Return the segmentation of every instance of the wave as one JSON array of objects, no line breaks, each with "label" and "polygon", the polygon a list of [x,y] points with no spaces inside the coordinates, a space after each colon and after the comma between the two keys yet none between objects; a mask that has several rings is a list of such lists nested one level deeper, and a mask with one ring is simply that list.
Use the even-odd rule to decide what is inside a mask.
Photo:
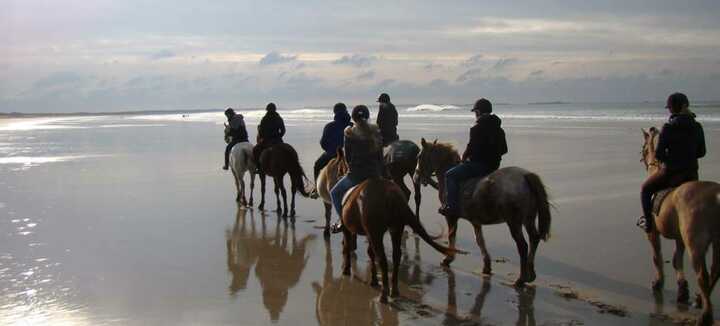
[{"label": "wave", "polygon": [[407,108],[406,111],[411,112],[421,112],[426,111],[435,112],[439,112],[451,110],[459,110],[463,108],[453,105],[442,105],[426,104],[422,104],[413,107]]}]

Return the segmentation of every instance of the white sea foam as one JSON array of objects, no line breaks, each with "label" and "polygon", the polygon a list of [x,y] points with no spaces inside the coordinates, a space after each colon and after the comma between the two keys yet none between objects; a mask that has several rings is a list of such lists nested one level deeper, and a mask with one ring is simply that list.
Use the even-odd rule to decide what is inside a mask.
[{"label": "white sea foam", "polygon": [[422,104],[416,106],[407,108],[406,111],[411,112],[423,112],[421,111],[439,112],[453,110],[458,110],[463,108],[457,106],[451,105],[442,105],[426,104]]},{"label": "white sea foam", "polygon": [[27,119],[20,119],[10,122],[6,125],[0,127],[0,131],[21,131],[40,130],[63,129],[80,129],[87,128],[76,124],[70,123],[74,118],[29,118]]},{"label": "white sea foam", "polygon": [[78,160],[92,157],[96,157],[99,155],[69,155],[67,156],[24,156],[4,157],[0,158],[0,164],[11,164],[32,165],[36,165],[40,164],[62,162],[74,160]]}]

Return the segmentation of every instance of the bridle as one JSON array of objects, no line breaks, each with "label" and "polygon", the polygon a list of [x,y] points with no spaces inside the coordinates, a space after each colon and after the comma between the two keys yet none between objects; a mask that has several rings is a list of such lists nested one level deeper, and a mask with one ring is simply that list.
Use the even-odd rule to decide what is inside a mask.
[{"label": "bridle", "polygon": [[[426,163],[429,165],[426,169],[416,169],[415,174],[420,177],[419,180],[424,187],[429,184],[433,187],[437,189],[438,188],[437,183],[432,178],[437,176],[437,174],[432,167],[432,161],[428,159]],[[429,151],[424,155],[429,158],[430,158],[435,149],[436,145],[434,142],[430,147]],[[424,164],[425,162],[419,160],[419,164],[422,163]],[[429,176],[427,173],[428,169],[430,172]],[[423,151],[427,150],[424,147]]]}]

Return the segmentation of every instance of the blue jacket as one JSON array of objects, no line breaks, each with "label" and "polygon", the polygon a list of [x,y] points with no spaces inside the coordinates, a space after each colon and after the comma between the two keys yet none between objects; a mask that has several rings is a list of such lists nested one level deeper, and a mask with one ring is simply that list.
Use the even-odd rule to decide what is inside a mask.
[{"label": "blue jacket", "polygon": [[344,144],[344,131],[348,126],[352,126],[351,117],[346,111],[335,113],[334,121],[327,123],[324,128],[320,143],[321,147],[328,155],[335,156],[338,148],[342,147]]}]

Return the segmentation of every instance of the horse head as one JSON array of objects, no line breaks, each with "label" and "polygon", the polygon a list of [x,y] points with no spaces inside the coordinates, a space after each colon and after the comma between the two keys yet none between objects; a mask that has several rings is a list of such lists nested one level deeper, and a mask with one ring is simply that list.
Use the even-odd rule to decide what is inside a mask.
[{"label": "horse head", "polygon": [[651,173],[657,170],[660,166],[660,162],[657,160],[655,152],[659,134],[659,130],[654,127],[650,127],[648,130],[642,129],[644,139],[641,154],[641,161],[644,165],[647,171]]},{"label": "horse head", "polygon": [[434,163],[437,159],[438,151],[434,150],[438,147],[436,138],[432,143],[428,143],[425,138],[421,138],[421,148],[418,154],[417,165],[415,175],[416,181],[424,186],[430,184],[434,187],[437,187],[432,178],[436,173],[436,168]]}]

